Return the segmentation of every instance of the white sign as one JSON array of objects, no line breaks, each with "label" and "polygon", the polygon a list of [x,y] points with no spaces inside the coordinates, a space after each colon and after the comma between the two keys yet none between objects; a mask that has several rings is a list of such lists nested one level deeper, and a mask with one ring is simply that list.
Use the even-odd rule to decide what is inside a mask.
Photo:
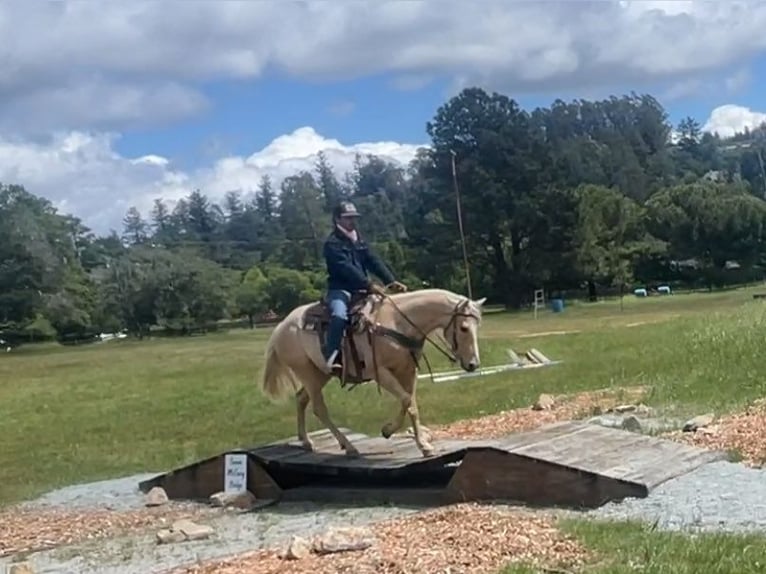
[{"label": "white sign", "polygon": [[224,482],[224,492],[229,493],[239,493],[247,490],[247,454],[227,454],[225,457]]}]

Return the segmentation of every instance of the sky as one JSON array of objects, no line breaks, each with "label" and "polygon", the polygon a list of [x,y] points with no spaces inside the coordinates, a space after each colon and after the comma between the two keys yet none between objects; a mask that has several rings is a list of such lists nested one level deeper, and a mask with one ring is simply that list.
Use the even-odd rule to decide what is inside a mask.
[{"label": "sky", "polygon": [[124,213],[133,205],[148,217],[155,197],[172,203],[197,188],[218,202],[228,190],[251,194],[264,174],[277,182],[303,169],[313,169],[317,153],[323,149],[339,176],[351,168],[355,152],[371,153],[405,165],[428,140],[426,125],[442,104],[468,85],[505,93],[527,109],[550,105],[555,99],[602,98],[629,93],[650,93],[660,100],[674,124],[689,114],[707,130],[725,136],[766,121],[766,3],[738,1],[551,1],[479,0],[470,3],[451,0],[130,0],[0,0],[0,183],[24,185],[31,193],[48,198],[61,212],[74,214],[96,233],[121,232]]}]

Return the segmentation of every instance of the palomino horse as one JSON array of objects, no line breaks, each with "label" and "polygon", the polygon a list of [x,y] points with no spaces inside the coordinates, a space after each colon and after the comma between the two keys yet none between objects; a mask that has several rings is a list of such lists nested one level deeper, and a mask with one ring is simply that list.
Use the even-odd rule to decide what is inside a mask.
[{"label": "palomino horse", "polygon": [[[393,295],[369,295],[366,301],[374,310],[362,314],[362,325],[353,335],[356,346],[364,351],[366,368],[362,381],[374,380],[400,401],[401,407],[396,417],[382,427],[381,434],[388,439],[401,428],[407,414],[411,420],[415,442],[425,458],[433,454],[433,448],[421,429],[416,398],[417,364],[428,336],[438,329],[449,343],[450,354],[436,347],[467,371],[475,371],[480,365],[478,331],[485,299],[475,301],[446,290],[428,289]],[[321,302],[296,307],[276,326],[267,344],[261,390],[275,400],[294,391],[297,405],[297,435],[304,448],[313,450],[314,446],[306,431],[305,411],[310,401],[317,417],[331,432],[348,456],[358,456],[359,452],[331,420],[322,393],[323,388],[333,375],[326,372],[319,335],[306,327],[308,320],[317,315]],[[351,361],[346,341],[342,360],[347,364]]]}]

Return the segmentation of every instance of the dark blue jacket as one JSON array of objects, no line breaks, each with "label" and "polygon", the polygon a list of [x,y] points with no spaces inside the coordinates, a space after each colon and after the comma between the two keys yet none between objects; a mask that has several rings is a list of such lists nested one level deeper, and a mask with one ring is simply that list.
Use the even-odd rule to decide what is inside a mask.
[{"label": "dark blue jacket", "polygon": [[387,285],[395,281],[394,275],[361,238],[355,244],[337,228],[327,238],[324,244],[324,253],[328,274],[328,290],[338,289],[353,292],[367,289],[370,284],[367,274],[369,272],[373,273]]}]

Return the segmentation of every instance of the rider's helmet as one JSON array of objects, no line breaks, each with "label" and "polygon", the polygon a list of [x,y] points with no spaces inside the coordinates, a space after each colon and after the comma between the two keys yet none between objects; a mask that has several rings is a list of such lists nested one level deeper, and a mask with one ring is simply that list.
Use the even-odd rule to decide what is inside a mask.
[{"label": "rider's helmet", "polygon": [[359,217],[360,215],[355,205],[349,201],[344,200],[338,203],[338,205],[334,208],[333,213],[333,219],[337,221],[341,217]]}]

